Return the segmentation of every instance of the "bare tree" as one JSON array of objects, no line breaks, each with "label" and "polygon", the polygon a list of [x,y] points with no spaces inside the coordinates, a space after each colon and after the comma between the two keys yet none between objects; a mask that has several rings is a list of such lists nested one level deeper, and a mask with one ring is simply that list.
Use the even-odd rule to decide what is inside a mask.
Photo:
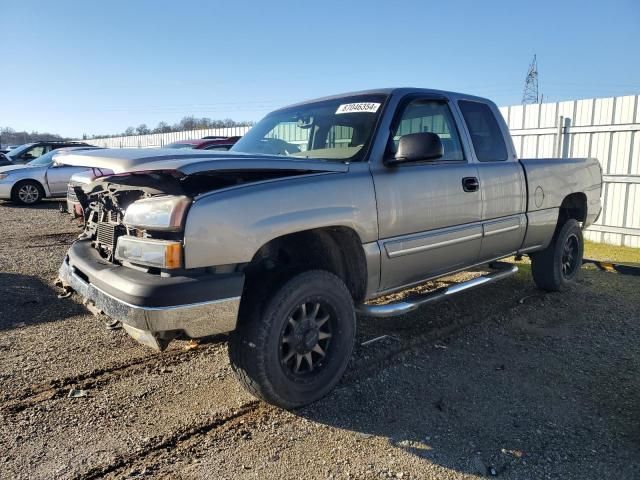
[{"label": "bare tree", "polygon": [[[183,131],[197,129],[198,123],[195,117],[191,116],[186,116],[181,119],[179,123],[177,124],[179,129]],[[175,130],[175,125],[174,128]]]},{"label": "bare tree", "polygon": [[159,122],[157,126],[153,129],[153,133],[168,133],[172,131],[172,127],[167,123],[162,121],[163,122]]},{"label": "bare tree", "polygon": [[[159,122],[153,130],[149,129],[146,124],[140,124],[137,128],[129,127],[123,133],[107,134],[103,135],[82,133],[82,139],[93,139],[126,136],[141,135],[151,133],[164,133],[203,129],[231,127],[237,127],[252,126],[254,122],[246,121],[235,121],[230,119],[218,120],[213,120],[208,117],[203,117],[197,118],[193,116],[185,116],[178,122],[171,125],[163,121]],[[9,127],[0,127],[0,141],[2,145],[14,145],[38,141],[55,140],[70,140],[71,138],[49,133],[32,131],[31,133],[24,131],[16,131]]]},{"label": "bare tree", "polygon": [[11,145],[27,143],[39,141],[56,140],[67,140],[68,138],[55,134],[44,132],[39,132],[33,131],[29,133],[25,131],[17,131],[9,127],[0,127],[0,140],[3,145]]},{"label": "bare tree", "polygon": [[136,133],[139,135],[145,135],[150,133],[150,129],[148,128],[146,124],[142,123],[144,124],[140,124],[136,129]]}]

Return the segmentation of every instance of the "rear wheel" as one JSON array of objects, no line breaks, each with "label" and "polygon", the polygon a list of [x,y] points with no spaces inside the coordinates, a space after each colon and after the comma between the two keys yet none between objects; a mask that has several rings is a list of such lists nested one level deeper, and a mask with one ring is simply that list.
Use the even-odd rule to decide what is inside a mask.
[{"label": "rear wheel", "polygon": [[550,245],[545,250],[531,254],[532,272],[535,283],[540,289],[548,291],[561,291],[567,289],[576,279],[581,268],[584,248],[582,231],[577,220],[569,219],[555,234]]},{"label": "rear wheel", "polygon": [[39,203],[45,195],[45,193],[41,185],[37,182],[30,180],[27,180],[20,182],[13,188],[12,195],[12,202],[22,205],[33,205]]},{"label": "rear wheel", "polygon": [[232,367],[237,377],[249,392],[267,402],[283,408],[295,408],[315,401],[327,394],[338,382],[347,366],[352,351],[355,335],[355,315],[352,298],[344,283],[337,276],[325,271],[310,271],[295,276],[280,287],[272,298],[268,299],[263,310],[250,318],[242,318],[237,330],[231,336],[229,350]]}]

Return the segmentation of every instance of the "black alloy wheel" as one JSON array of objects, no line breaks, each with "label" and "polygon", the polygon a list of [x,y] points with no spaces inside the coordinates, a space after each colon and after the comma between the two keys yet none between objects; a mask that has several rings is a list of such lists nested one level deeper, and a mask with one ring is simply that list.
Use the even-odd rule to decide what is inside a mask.
[{"label": "black alloy wheel", "polygon": [[331,343],[334,329],[335,315],[332,311],[331,307],[318,301],[304,302],[292,312],[282,330],[281,336],[280,357],[281,365],[286,374],[293,378],[304,378],[322,371],[325,364],[324,360],[331,352]]}]

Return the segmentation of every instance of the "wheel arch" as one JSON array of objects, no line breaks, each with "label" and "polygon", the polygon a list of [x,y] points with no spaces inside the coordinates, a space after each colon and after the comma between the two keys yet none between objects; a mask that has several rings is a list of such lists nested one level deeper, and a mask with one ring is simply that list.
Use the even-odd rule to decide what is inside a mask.
[{"label": "wheel arch", "polygon": [[36,184],[37,184],[43,193],[43,198],[47,198],[48,196],[48,192],[42,182],[33,178],[24,178],[15,182],[12,188],[11,189],[11,197],[13,198],[18,187],[26,182],[32,182]]},{"label": "wheel arch", "polygon": [[587,196],[581,192],[576,192],[568,195],[564,198],[560,206],[558,224],[561,225],[571,218],[583,223],[587,220]]},{"label": "wheel arch", "polygon": [[276,283],[282,277],[286,277],[306,270],[319,269],[328,271],[336,275],[344,282],[355,301],[361,301],[365,297],[367,285],[367,266],[364,249],[359,235],[352,228],[343,226],[327,226],[294,232],[272,239],[260,247],[245,270],[246,276],[245,289],[253,287],[254,282],[258,282],[261,275],[276,276]]}]

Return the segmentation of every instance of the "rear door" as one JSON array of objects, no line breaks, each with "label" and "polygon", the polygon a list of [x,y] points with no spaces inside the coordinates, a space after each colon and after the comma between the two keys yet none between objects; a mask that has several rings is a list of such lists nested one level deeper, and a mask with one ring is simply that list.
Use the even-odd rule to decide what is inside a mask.
[{"label": "rear door", "polygon": [[499,111],[494,105],[476,100],[458,100],[458,104],[468,132],[476,159],[482,196],[482,219],[483,237],[479,261],[489,261],[512,253],[520,248],[526,231],[526,187],[523,169],[505,141],[505,135],[509,135],[506,125],[499,123],[501,119]]},{"label": "rear door", "polygon": [[437,160],[386,167],[379,161],[372,170],[378,207],[379,239],[381,253],[381,290],[388,290],[415,283],[442,273],[465,267],[476,262],[479,254],[482,233],[481,220],[481,194],[477,185],[477,169],[465,153],[453,113],[446,99],[425,96],[410,96],[400,103],[392,125],[387,150],[384,156],[392,156],[402,135],[420,132],[431,132],[439,135],[444,147],[444,156]]}]

